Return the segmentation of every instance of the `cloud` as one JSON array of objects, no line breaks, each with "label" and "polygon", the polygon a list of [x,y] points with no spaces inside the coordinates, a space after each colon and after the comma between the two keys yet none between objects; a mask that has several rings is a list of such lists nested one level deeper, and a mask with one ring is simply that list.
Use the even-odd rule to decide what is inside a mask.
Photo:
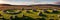
[{"label": "cloud", "polygon": [[3,3],[5,1],[1,0],[0,1],[0,3]]},{"label": "cloud", "polygon": [[31,0],[0,0],[0,3],[2,3],[14,5],[27,5],[38,4],[55,4],[51,1],[48,1],[44,0],[46,1],[40,0],[33,0],[35,1]]},{"label": "cloud", "polygon": [[34,2],[7,2],[8,4],[15,5],[29,5],[33,3]]},{"label": "cloud", "polygon": [[9,3],[3,0],[0,0],[0,4],[6,4]]},{"label": "cloud", "polygon": [[[29,5],[33,3],[31,0],[24,1],[20,0],[22,1],[18,0],[0,0],[0,3],[10,4],[15,5]],[[27,3],[27,1],[28,1],[28,2]]]}]

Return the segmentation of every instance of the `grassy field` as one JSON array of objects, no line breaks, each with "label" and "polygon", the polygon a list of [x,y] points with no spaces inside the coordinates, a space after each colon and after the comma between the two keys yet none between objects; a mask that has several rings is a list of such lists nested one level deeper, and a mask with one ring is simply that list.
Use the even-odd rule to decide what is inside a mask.
[{"label": "grassy field", "polygon": [[[30,17],[30,18],[28,18],[26,20],[57,20],[60,19],[58,16],[60,14],[60,10],[56,10],[55,12],[54,10],[5,10],[5,11],[2,11],[2,10],[0,12],[1,15],[0,15],[0,18],[4,18],[5,19],[11,20],[11,16],[12,16],[13,20],[15,19],[15,20],[17,20],[17,19],[15,19],[15,16],[17,16],[19,18],[19,20],[21,19],[21,20],[24,19],[25,20],[25,17]],[[24,17],[24,18],[23,17]],[[21,18],[22,18],[22,19]],[[31,19],[32,18],[32,19]]]}]

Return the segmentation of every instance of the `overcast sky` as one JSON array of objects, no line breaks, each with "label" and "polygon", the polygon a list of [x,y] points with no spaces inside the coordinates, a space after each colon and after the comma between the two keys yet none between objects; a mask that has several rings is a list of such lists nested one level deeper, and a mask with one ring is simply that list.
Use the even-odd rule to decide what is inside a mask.
[{"label": "overcast sky", "polygon": [[0,0],[0,5],[1,3],[5,4],[3,3],[7,4],[18,5],[26,5],[37,4],[54,4],[54,2],[58,2],[58,0]]}]

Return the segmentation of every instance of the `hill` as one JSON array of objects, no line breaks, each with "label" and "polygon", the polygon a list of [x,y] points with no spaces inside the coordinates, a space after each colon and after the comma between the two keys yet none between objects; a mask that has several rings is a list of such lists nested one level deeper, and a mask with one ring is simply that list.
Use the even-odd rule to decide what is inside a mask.
[{"label": "hill", "polygon": [[50,9],[48,8],[55,9],[60,9],[60,5],[56,5],[50,4],[43,4],[31,5],[16,5],[4,4],[0,4],[0,10],[12,9],[23,9],[21,8],[28,9],[38,9],[36,8],[43,9]]}]

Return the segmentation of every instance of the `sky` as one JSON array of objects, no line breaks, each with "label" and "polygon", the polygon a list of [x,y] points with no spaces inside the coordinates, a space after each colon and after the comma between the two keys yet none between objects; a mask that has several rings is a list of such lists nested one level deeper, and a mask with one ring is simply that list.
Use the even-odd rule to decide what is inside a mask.
[{"label": "sky", "polygon": [[6,4],[17,5],[29,5],[40,4],[56,4],[53,2],[58,2],[60,0],[0,0],[0,4]]}]

